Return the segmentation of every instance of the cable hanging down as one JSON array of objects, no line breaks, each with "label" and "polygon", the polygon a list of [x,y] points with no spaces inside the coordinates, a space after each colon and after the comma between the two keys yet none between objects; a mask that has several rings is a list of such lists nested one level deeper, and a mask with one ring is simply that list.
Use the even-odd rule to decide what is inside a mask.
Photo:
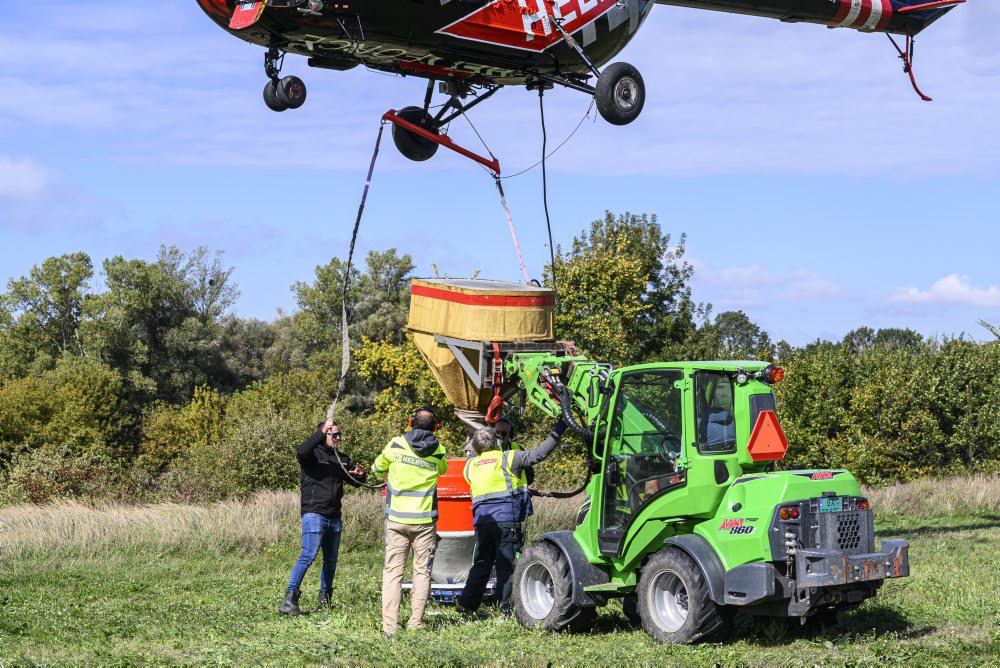
[{"label": "cable hanging down", "polygon": [[[341,373],[334,399],[327,411],[327,420],[331,419],[346,383],[346,379],[350,368],[351,360],[348,316],[346,306],[347,302],[351,268],[358,232],[370,186],[385,126],[385,120],[380,125],[364,187],[363,192],[351,238],[347,263],[345,268],[342,295],[342,356]],[[351,483],[371,489],[382,489],[387,483],[372,485],[353,477],[340,459],[338,450],[337,461],[344,474]]]}]

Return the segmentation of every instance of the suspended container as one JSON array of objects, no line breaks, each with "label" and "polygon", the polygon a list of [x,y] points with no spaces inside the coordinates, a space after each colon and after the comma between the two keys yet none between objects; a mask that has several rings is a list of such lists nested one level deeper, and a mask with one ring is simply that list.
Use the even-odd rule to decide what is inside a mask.
[{"label": "suspended container", "polygon": [[554,338],[554,315],[555,295],[551,289],[502,281],[469,279],[414,279],[411,283],[411,294],[408,327],[415,344],[450,401],[460,410],[483,412],[489,404],[492,394],[489,382],[492,372],[488,359],[492,356],[491,343],[534,342],[551,342]]}]

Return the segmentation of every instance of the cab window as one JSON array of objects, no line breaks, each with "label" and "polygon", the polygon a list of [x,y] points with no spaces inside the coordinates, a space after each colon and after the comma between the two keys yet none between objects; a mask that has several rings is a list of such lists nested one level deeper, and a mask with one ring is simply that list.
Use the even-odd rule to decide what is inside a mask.
[{"label": "cab window", "polygon": [[698,451],[708,454],[716,454],[734,452],[736,445],[736,438],[733,381],[727,373],[700,371],[695,376],[695,401]]},{"label": "cab window", "polygon": [[676,461],[681,452],[682,416],[681,390],[675,385],[683,378],[681,372],[673,369],[631,373],[622,378],[611,418],[609,442],[613,448],[606,459],[604,528],[623,528],[642,504],[666,485],[665,481],[676,471]]}]

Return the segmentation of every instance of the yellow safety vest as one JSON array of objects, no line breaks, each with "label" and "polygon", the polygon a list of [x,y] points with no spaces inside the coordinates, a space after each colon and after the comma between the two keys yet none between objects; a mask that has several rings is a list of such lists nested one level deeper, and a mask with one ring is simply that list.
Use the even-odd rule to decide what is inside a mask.
[{"label": "yellow safety vest", "polygon": [[406,524],[428,524],[434,522],[438,516],[436,492],[438,477],[446,472],[448,466],[444,448],[440,445],[432,456],[422,457],[416,454],[403,436],[392,439],[374,463],[372,469],[377,474],[388,473],[385,501],[385,517],[395,522]]},{"label": "yellow safety vest", "polygon": [[473,504],[474,523],[509,521],[523,521],[530,512],[531,506],[527,484],[523,470],[520,475],[515,476],[511,474],[510,467],[514,450],[505,451],[493,450],[469,459],[465,467],[464,476],[470,487]]},{"label": "yellow safety vest", "polygon": [[[509,451],[518,451],[523,449],[516,441],[511,440],[509,444]],[[527,469],[522,469],[519,476],[522,481],[524,486],[528,486],[527,477]]]}]

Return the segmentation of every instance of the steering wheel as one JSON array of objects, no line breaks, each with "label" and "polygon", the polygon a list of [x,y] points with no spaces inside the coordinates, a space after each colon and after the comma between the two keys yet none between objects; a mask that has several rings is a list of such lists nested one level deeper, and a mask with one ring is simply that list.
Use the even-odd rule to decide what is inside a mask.
[{"label": "steering wheel", "polygon": [[678,435],[673,433],[669,433],[661,439],[658,445],[658,452],[659,458],[665,462],[669,466],[672,471],[676,471],[676,461],[680,456],[680,439]]}]

